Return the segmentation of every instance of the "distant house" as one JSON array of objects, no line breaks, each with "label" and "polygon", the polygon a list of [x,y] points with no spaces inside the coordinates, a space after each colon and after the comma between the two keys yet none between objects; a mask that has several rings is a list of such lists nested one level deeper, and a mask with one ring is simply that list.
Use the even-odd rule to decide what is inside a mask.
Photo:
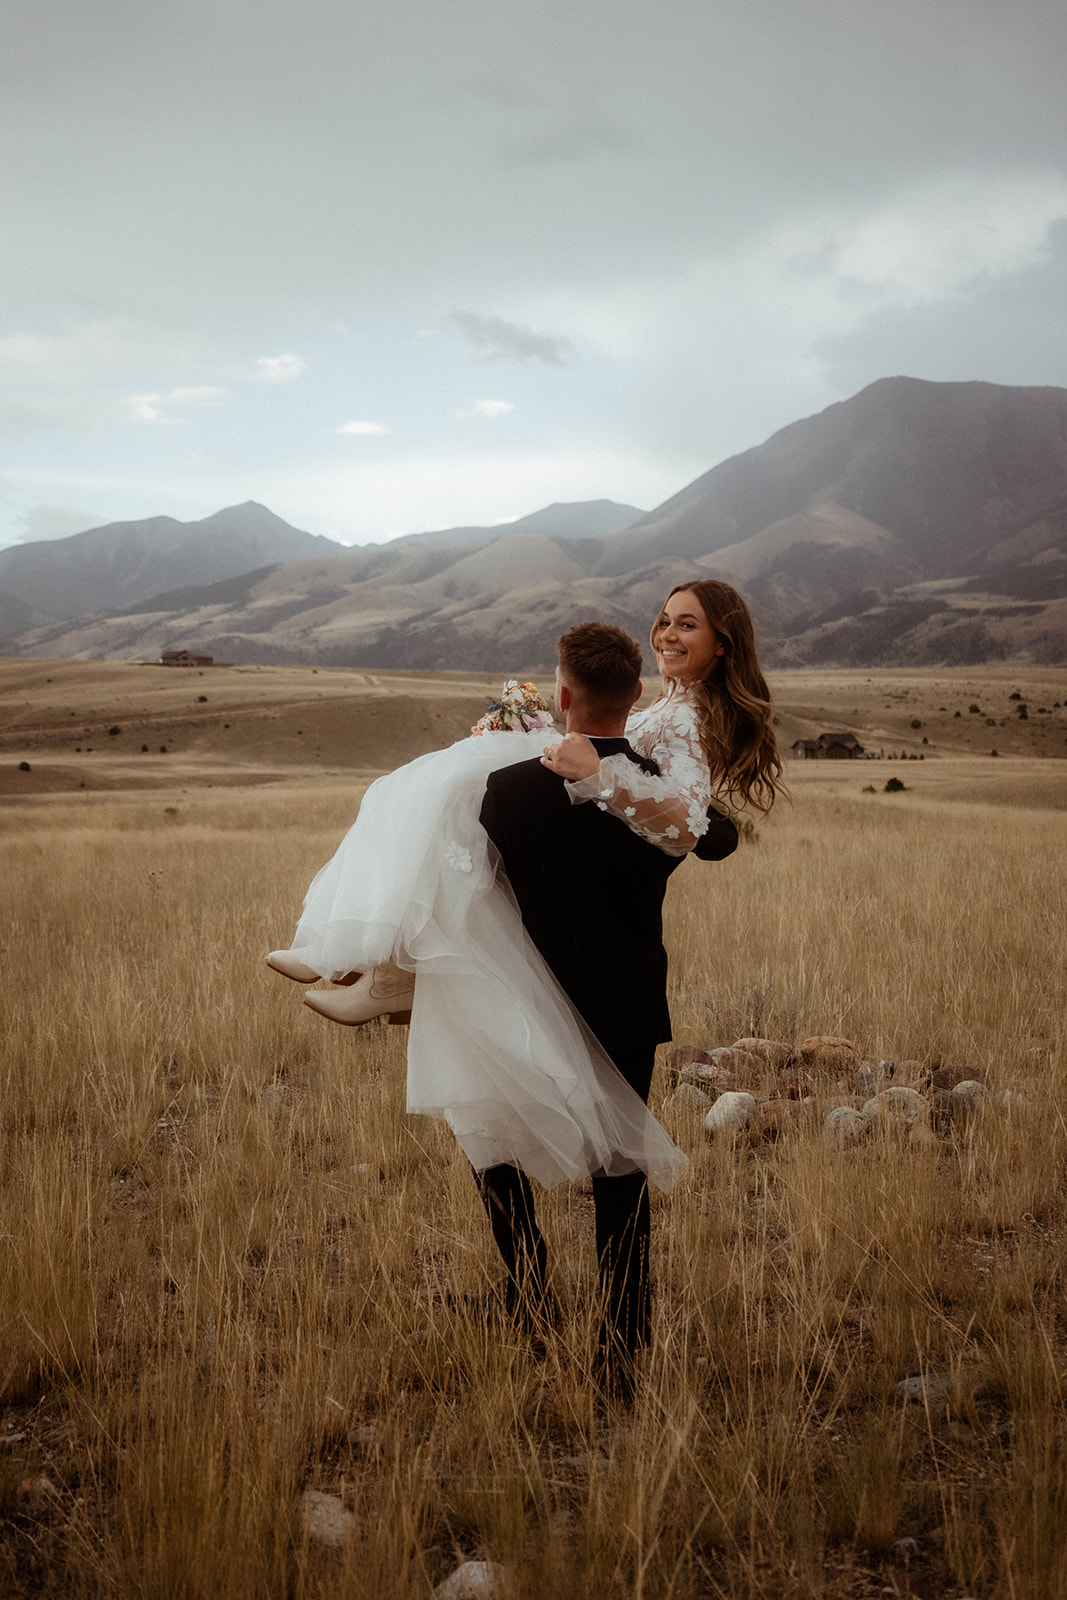
[{"label": "distant house", "polygon": [[852,732],[828,732],[820,734],[817,739],[801,739],[796,741],[792,747],[794,759],[854,759],[865,755],[864,748]]},{"label": "distant house", "polygon": [[187,650],[178,650],[164,651],[160,658],[160,664],[171,667],[203,667],[213,665],[213,657],[209,655],[201,655],[192,653]]}]

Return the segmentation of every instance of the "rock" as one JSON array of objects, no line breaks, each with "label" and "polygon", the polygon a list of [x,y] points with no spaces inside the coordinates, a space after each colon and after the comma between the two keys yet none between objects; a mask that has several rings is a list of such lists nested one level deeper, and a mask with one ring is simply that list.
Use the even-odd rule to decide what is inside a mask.
[{"label": "rock", "polygon": [[[852,1082],[854,1089],[868,1098],[873,1097],[892,1083],[894,1063],[875,1062],[867,1060],[861,1063],[853,1075]],[[885,1070],[888,1065],[889,1071]]]},{"label": "rock", "polygon": [[54,1504],[59,1498],[59,1492],[55,1484],[45,1475],[23,1479],[19,1486],[19,1496],[28,1501],[34,1511],[43,1512]]},{"label": "rock", "polygon": [[732,1048],[755,1056],[777,1071],[789,1065],[793,1058],[794,1052],[791,1046],[782,1042],[762,1038],[753,1037],[736,1040]]},{"label": "rock", "polygon": [[768,1100],[759,1105],[750,1125],[750,1133],[754,1140],[765,1139],[774,1139],[793,1131],[808,1121],[812,1111],[812,1102],[797,1099],[780,1098]]},{"label": "rock", "polygon": [[346,1510],[340,1497],[309,1489],[299,1498],[297,1509],[303,1531],[310,1542],[338,1548],[343,1545],[355,1526],[355,1519],[352,1513]]},{"label": "rock", "polygon": [[930,1371],[924,1374],[909,1376],[896,1385],[896,1393],[904,1399],[931,1404],[939,1404],[958,1396],[962,1388],[962,1377],[957,1374],[937,1374]]},{"label": "rock", "polygon": [[923,1081],[929,1076],[924,1062],[916,1059],[900,1059],[895,1061],[893,1074],[895,1082],[909,1084],[915,1081]]},{"label": "rock", "polygon": [[955,1124],[963,1124],[978,1114],[988,1096],[985,1086],[970,1078],[959,1083],[947,1094],[950,1120]]},{"label": "rock", "polygon": [[837,1106],[828,1113],[823,1126],[824,1137],[828,1142],[844,1148],[857,1144],[869,1132],[869,1124],[861,1111],[849,1106]]},{"label": "rock", "polygon": [[1005,1089],[995,1095],[994,1102],[1000,1110],[1010,1113],[1014,1113],[1024,1110],[1029,1104],[1027,1097],[1015,1090]]},{"label": "rock", "polygon": [[816,1086],[816,1078],[809,1072],[800,1068],[788,1068],[779,1073],[779,1083],[782,1094],[793,1100],[804,1099],[812,1094]]},{"label": "rock", "polygon": [[464,1563],[433,1590],[434,1600],[492,1600],[501,1594],[505,1572],[504,1567],[499,1563],[471,1560]]},{"label": "rock", "polygon": [[665,1067],[668,1077],[672,1082],[677,1081],[682,1074],[684,1068],[694,1063],[708,1064],[712,1058],[707,1051],[687,1044],[673,1050],[666,1056]]},{"label": "rock", "polygon": [[727,1089],[736,1088],[738,1080],[737,1074],[716,1062],[710,1062],[706,1064],[692,1063],[683,1068],[681,1074],[681,1083],[692,1084],[709,1092],[709,1096]]},{"label": "rock", "polygon": [[986,1097],[988,1092],[984,1084],[974,1079],[966,1079],[956,1084],[950,1092],[953,1100],[958,1101],[978,1102]]},{"label": "rock", "polygon": [[352,1427],[347,1436],[347,1441],[350,1447],[368,1449],[376,1445],[379,1434],[377,1426],[373,1424],[363,1424]]},{"label": "rock", "polygon": [[929,1103],[918,1091],[902,1086],[896,1085],[882,1091],[864,1104],[861,1112],[871,1125],[895,1123],[907,1127],[911,1127],[929,1117],[930,1109]]},{"label": "rock", "polygon": [[765,1064],[759,1056],[733,1047],[721,1047],[711,1052],[712,1063],[735,1074],[740,1078],[746,1075],[757,1076]]},{"label": "rock", "polygon": [[930,1081],[931,1088],[940,1091],[950,1091],[964,1081],[979,1081],[977,1073],[972,1069],[957,1065],[940,1067],[931,1074]]},{"label": "rock", "polygon": [[851,1072],[856,1066],[857,1047],[850,1041],[836,1036],[813,1036],[803,1041],[800,1051],[803,1062],[807,1065],[821,1070],[846,1071]]},{"label": "rock", "polygon": [[910,1147],[935,1152],[941,1148],[937,1135],[931,1127],[928,1121],[922,1120],[913,1124],[908,1131],[908,1143]]},{"label": "rock", "polygon": [[712,1097],[692,1083],[682,1082],[672,1095],[669,1104],[672,1111],[676,1113],[688,1114],[700,1111],[706,1111],[712,1104]]},{"label": "rock", "polygon": [[750,1094],[731,1090],[721,1095],[704,1117],[704,1130],[711,1136],[722,1134],[736,1135],[746,1130],[759,1102]]},{"label": "rock", "polygon": [[906,1564],[917,1558],[919,1551],[918,1541],[913,1537],[904,1537],[894,1541],[892,1548],[895,1556]]}]

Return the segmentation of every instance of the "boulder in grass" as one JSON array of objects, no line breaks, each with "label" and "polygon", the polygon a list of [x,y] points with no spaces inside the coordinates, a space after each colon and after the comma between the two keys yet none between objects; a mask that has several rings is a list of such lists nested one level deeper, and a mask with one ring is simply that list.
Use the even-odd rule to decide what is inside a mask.
[{"label": "boulder in grass", "polygon": [[705,1112],[713,1103],[712,1097],[693,1083],[683,1082],[674,1091],[669,1101],[670,1109],[677,1114],[692,1114],[698,1112]]},{"label": "boulder in grass", "polygon": [[866,1102],[861,1112],[871,1125],[897,1125],[909,1128],[928,1119],[930,1112],[929,1102],[918,1091],[902,1086],[894,1086],[883,1091]]},{"label": "boulder in grass", "polygon": [[758,1076],[766,1064],[759,1056],[732,1046],[730,1047],[720,1047],[711,1052],[712,1062],[732,1071],[740,1077],[747,1076]]},{"label": "boulder in grass", "polygon": [[812,1073],[802,1068],[790,1067],[779,1073],[779,1086],[781,1094],[790,1100],[801,1100],[809,1097],[815,1091],[816,1079]]},{"label": "boulder in grass", "polygon": [[810,1121],[812,1113],[812,1103],[798,1099],[778,1098],[764,1101],[753,1115],[749,1130],[753,1141],[777,1139],[805,1125]]},{"label": "boulder in grass", "polygon": [[736,1040],[732,1048],[760,1058],[763,1063],[775,1070],[780,1070],[790,1064],[794,1055],[793,1047],[783,1042],[759,1037],[747,1037]]},{"label": "boulder in grass", "polygon": [[739,1075],[717,1062],[702,1063],[691,1062],[682,1069],[680,1081],[684,1084],[692,1084],[713,1096],[726,1090],[736,1089]]},{"label": "boulder in grass", "polygon": [[1014,1114],[1025,1110],[1029,1103],[1028,1097],[1015,1090],[1005,1089],[995,1095],[994,1102],[999,1109],[1010,1114]]},{"label": "boulder in grass", "polygon": [[985,1085],[973,1079],[966,1079],[957,1084],[949,1093],[952,1122],[959,1123],[967,1121],[979,1113],[988,1097],[988,1092]]},{"label": "boulder in grass", "polygon": [[858,1063],[858,1052],[853,1042],[837,1036],[812,1036],[803,1041],[800,1052],[804,1064],[818,1070],[851,1073]]},{"label": "boulder in grass", "polygon": [[721,1095],[704,1117],[704,1130],[712,1137],[727,1135],[734,1137],[746,1131],[758,1104],[753,1095],[737,1091],[730,1091]]},{"label": "boulder in grass", "polygon": [[931,1073],[930,1080],[931,1088],[938,1091],[951,1091],[964,1081],[981,1081],[981,1074],[972,1068],[959,1065],[941,1066]]},{"label": "boulder in grass", "polygon": [[496,1600],[502,1595],[505,1570],[500,1563],[473,1560],[464,1562],[433,1590],[434,1600]]},{"label": "boulder in grass", "polygon": [[668,1077],[671,1081],[677,1081],[682,1075],[686,1067],[692,1064],[707,1064],[712,1060],[711,1055],[705,1050],[689,1045],[677,1047],[667,1054],[665,1066]]},{"label": "boulder in grass", "polygon": [[867,1098],[871,1098],[892,1084],[894,1074],[895,1064],[891,1062],[876,1062],[868,1060],[860,1063],[852,1077],[853,1088]]},{"label": "boulder in grass", "polygon": [[833,1108],[828,1114],[824,1122],[823,1131],[824,1139],[829,1143],[843,1148],[852,1146],[860,1142],[870,1131],[870,1125],[862,1112],[851,1106],[842,1105]]},{"label": "boulder in grass", "polygon": [[301,1524],[309,1542],[326,1546],[339,1547],[345,1543],[355,1526],[355,1517],[345,1507],[340,1497],[309,1489],[298,1500],[298,1512]]}]

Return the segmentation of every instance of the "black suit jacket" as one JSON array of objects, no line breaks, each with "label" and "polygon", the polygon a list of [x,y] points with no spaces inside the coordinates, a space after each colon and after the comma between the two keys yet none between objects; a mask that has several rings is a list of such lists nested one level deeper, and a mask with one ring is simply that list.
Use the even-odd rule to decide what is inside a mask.
[{"label": "black suit jacket", "polygon": [[[668,878],[684,858],[668,856],[591,802],[573,806],[559,776],[533,758],[490,774],[480,819],[497,851],[531,938],[575,1006],[611,1056],[646,1051],[672,1036],[666,994],[667,957],[662,942],[662,901]],[[737,846],[736,828],[716,813],[712,817],[709,859],[719,859]],[[602,756],[623,752],[645,767],[624,738],[598,738],[593,741]]]}]

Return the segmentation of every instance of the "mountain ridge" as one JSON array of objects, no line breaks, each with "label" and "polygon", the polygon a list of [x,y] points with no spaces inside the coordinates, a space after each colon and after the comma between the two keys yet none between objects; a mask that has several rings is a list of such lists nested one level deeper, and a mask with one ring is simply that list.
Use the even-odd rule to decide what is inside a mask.
[{"label": "mountain ridge", "polygon": [[551,665],[557,633],[581,617],[606,616],[642,638],[668,587],[700,577],[722,577],[741,586],[758,619],[768,659],[781,664],[963,664],[1021,654],[1045,662],[1067,658],[1067,390],[887,378],[716,466],[658,507],[624,527],[596,535],[544,531],[560,505],[492,529],[404,537],[385,545],[326,551],[254,570],[216,584],[186,586],[64,625],[29,628],[7,642],[17,653],[146,656],[179,644],[239,661],[502,670]]}]

